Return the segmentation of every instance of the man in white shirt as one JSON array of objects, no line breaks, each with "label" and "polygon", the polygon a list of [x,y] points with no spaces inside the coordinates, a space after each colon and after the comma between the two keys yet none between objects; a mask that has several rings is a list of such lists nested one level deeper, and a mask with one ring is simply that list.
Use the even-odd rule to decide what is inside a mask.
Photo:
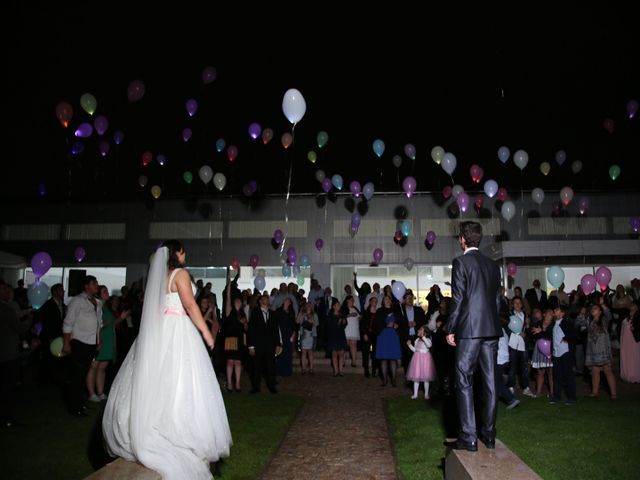
[{"label": "man in white shirt", "polygon": [[68,403],[69,412],[75,416],[85,416],[83,411],[84,403],[84,390],[86,375],[97,352],[101,346],[100,332],[102,325],[102,304],[96,297],[99,289],[98,283],[95,277],[88,275],[83,282],[83,292],[72,299],[68,307],[63,323],[64,353],[70,353],[72,376],[69,388]]}]

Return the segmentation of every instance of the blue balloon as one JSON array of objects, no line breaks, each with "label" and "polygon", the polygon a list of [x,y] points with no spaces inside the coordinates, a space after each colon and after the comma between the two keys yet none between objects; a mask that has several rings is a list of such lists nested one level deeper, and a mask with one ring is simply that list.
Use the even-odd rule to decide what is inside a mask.
[{"label": "blue balloon", "polygon": [[49,288],[46,283],[42,282],[35,282],[28,287],[27,296],[30,304],[34,309],[38,309],[47,301],[49,294]]},{"label": "blue balloon", "polygon": [[340,174],[335,174],[334,176],[333,174],[331,181],[334,187],[339,190],[342,190],[343,186],[343,179]]},{"label": "blue balloon", "polygon": [[516,335],[521,333],[523,325],[523,320],[515,315],[511,315],[513,316],[510,316],[509,324],[508,325],[510,330]]},{"label": "blue balloon", "polygon": [[258,291],[262,291],[265,289],[266,283],[265,278],[262,276],[256,276],[254,280],[254,286]]},{"label": "blue balloon", "polygon": [[288,278],[291,276],[291,266],[287,264],[284,264],[282,267],[282,273],[283,277]]},{"label": "blue balloon", "polygon": [[374,195],[375,191],[375,189],[373,183],[369,182],[363,186],[363,194],[365,198],[367,201],[371,200]]},{"label": "blue balloon", "polygon": [[401,224],[400,229],[402,233],[405,237],[408,237],[411,231],[411,222],[407,221],[403,221]]},{"label": "blue balloon", "polygon": [[402,281],[397,281],[392,284],[391,290],[392,289],[393,296],[399,301],[401,301],[406,291],[406,287]]},{"label": "blue balloon", "polygon": [[304,267],[308,267],[310,264],[310,260],[308,256],[309,255],[303,254],[300,258],[300,265]]},{"label": "blue balloon", "polygon": [[82,142],[77,141],[72,144],[71,151],[72,155],[81,155],[84,151],[84,146]]},{"label": "blue balloon", "polygon": [[373,143],[373,150],[375,154],[379,157],[384,153],[385,149],[385,145],[383,141],[379,139],[376,139]]},{"label": "blue balloon", "polygon": [[120,145],[123,142],[124,138],[124,134],[122,131],[118,130],[119,131],[114,132],[114,142],[116,145]]},{"label": "blue balloon", "polygon": [[498,156],[499,160],[503,163],[507,162],[510,156],[510,152],[509,148],[505,146],[501,146],[498,150]]},{"label": "blue balloon", "polygon": [[564,281],[565,276],[564,272],[562,268],[558,266],[553,266],[548,269],[547,274],[547,280],[553,287],[558,288]]},{"label": "blue balloon", "polygon": [[222,138],[219,138],[216,142],[216,149],[219,153],[223,151],[224,150],[226,145],[226,141]]},{"label": "blue balloon", "polygon": [[496,181],[491,179],[485,182],[484,187],[484,191],[486,195],[490,198],[493,198],[496,194],[498,190],[498,185]]},{"label": "blue balloon", "polygon": [[351,226],[353,229],[357,229],[360,226],[361,222],[361,218],[360,214],[356,213],[353,213],[352,216],[351,222]]}]

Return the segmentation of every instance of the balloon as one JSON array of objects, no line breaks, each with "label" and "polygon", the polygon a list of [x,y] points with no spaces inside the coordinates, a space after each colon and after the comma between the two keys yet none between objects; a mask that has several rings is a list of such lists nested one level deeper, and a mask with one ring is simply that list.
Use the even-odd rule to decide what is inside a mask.
[{"label": "balloon", "polygon": [[583,165],[581,161],[577,160],[573,162],[572,161],[571,168],[573,173],[575,174],[579,173],[582,169]]},{"label": "balloon", "polygon": [[187,184],[191,184],[193,179],[193,174],[189,171],[185,171],[183,174],[183,178],[184,180]]},{"label": "balloon", "polygon": [[289,121],[291,123],[295,125],[302,119],[306,111],[306,103],[304,98],[298,90],[292,88],[285,92],[282,103],[282,109],[285,116]]},{"label": "balloon", "polygon": [[603,128],[610,134],[614,134],[615,124],[613,120],[614,119],[607,118],[603,121]]},{"label": "balloon", "polygon": [[480,183],[481,180],[484,174],[484,170],[479,166],[475,164],[470,167],[470,174],[473,182],[476,183]]},{"label": "balloon", "polygon": [[38,280],[44,276],[48,272],[51,267],[52,263],[51,256],[46,252],[42,251],[35,254],[32,258],[30,264],[31,267],[36,280]]},{"label": "balloon", "polygon": [[41,183],[43,184],[39,184],[38,188],[39,194],[40,196],[44,196],[46,193],[46,188],[45,184]]},{"label": "balloon", "polygon": [[543,355],[549,359],[552,357],[551,346],[551,341],[547,339],[543,338],[539,338],[536,343],[537,348]]},{"label": "balloon", "polygon": [[578,203],[578,207],[580,214],[585,214],[585,212],[589,209],[590,203],[588,198],[587,197],[583,197],[579,199]]},{"label": "balloon", "polygon": [[454,154],[447,152],[442,157],[441,165],[444,171],[451,176],[457,165],[457,160]]},{"label": "balloon", "polygon": [[216,188],[220,191],[221,191],[225,188],[227,180],[226,179],[225,175],[223,173],[217,172],[213,177],[213,183]]},{"label": "balloon", "polygon": [[555,155],[555,159],[559,166],[560,165],[561,167],[566,160],[567,156],[565,151],[563,150],[558,150]]},{"label": "balloon", "polygon": [[394,239],[395,243],[397,243],[401,241],[404,237],[404,236],[401,230],[397,230],[394,235]]},{"label": "balloon", "polygon": [[308,256],[309,255],[303,254],[300,258],[300,265],[303,267],[309,267],[310,265],[310,260]]},{"label": "balloon", "polygon": [[148,179],[146,175],[141,175],[140,177],[139,175],[138,182],[139,186],[143,188],[146,187],[147,183],[148,183]]},{"label": "balloon", "polygon": [[496,181],[491,179],[484,182],[484,191],[486,195],[490,198],[493,198],[496,194],[498,190],[498,185]]},{"label": "balloon", "polygon": [[443,187],[442,194],[443,198],[446,199],[450,198],[452,195],[452,187],[447,185],[448,186]]},{"label": "balloon", "polygon": [[612,165],[609,169],[609,175],[611,179],[611,180],[615,181],[619,176],[621,172],[621,168],[617,165]]},{"label": "balloon", "polygon": [[373,255],[374,263],[377,264],[382,260],[383,256],[383,250],[380,248],[376,248],[375,250],[374,248]]},{"label": "balloon", "polygon": [[409,143],[404,146],[404,151],[405,155],[413,160],[415,160],[416,154],[416,149],[414,145]]},{"label": "balloon", "polygon": [[203,69],[202,76],[202,80],[203,84],[209,84],[216,80],[217,75],[217,71],[215,67],[211,66],[208,66]]},{"label": "balloon", "polygon": [[502,201],[504,202],[508,197],[508,193],[506,189],[507,188],[502,187],[498,189],[497,196],[498,200]]},{"label": "balloon", "polygon": [[145,151],[142,155],[142,164],[145,168],[149,163],[151,163],[153,159],[153,155],[152,152],[148,151]]},{"label": "balloon", "polygon": [[81,155],[84,151],[84,146],[80,141],[72,143],[71,152],[74,155]]},{"label": "balloon", "polygon": [[110,146],[109,142],[103,140],[99,143],[98,148],[99,152],[102,157],[106,157],[110,150]]},{"label": "balloon", "polygon": [[507,162],[510,156],[510,152],[509,148],[505,146],[501,146],[498,150],[498,157],[499,159],[503,164]]},{"label": "balloon", "polygon": [[321,170],[317,170],[315,174],[316,180],[321,183],[326,177],[324,170],[319,169]]},{"label": "balloon", "polygon": [[394,155],[392,158],[392,164],[395,166],[393,167],[399,168],[402,164],[402,157],[399,155]]},{"label": "balloon", "polygon": [[467,211],[470,205],[470,199],[467,193],[466,192],[462,192],[457,196],[456,201],[457,204],[460,209],[463,213]]},{"label": "balloon", "polygon": [[375,189],[373,183],[369,182],[364,185],[363,190],[363,194],[366,200],[369,201],[373,198],[375,191]]},{"label": "balloon", "polygon": [[109,124],[108,120],[105,116],[101,115],[100,115],[95,118],[94,122],[94,126],[96,133],[100,136],[101,136],[105,133],[108,128]]},{"label": "balloon", "polygon": [[503,203],[501,210],[502,215],[505,219],[505,220],[509,221],[514,217],[515,213],[515,206],[513,202],[511,201],[507,201]]},{"label": "balloon", "polygon": [[47,301],[49,294],[49,288],[46,283],[37,281],[28,287],[27,294],[28,299],[30,304],[34,309],[38,309]]},{"label": "balloon", "polygon": [[431,156],[431,157],[436,164],[440,165],[443,157],[445,153],[445,151],[442,147],[438,146],[434,146],[430,152]]},{"label": "balloon", "polygon": [[391,287],[392,291],[392,292],[395,298],[399,301],[401,301],[406,291],[406,288],[403,282],[399,281],[394,281]]},{"label": "balloon", "polygon": [[123,142],[124,138],[124,134],[122,131],[118,130],[119,131],[114,132],[114,137],[113,135],[114,141],[115,145],[119,145]]},{"label": "balloon", "polygon": [[292,144],[293,140],[293,138],[291,134],[287,132],[286,132],[282,135],[281,139],[281,143],[286,150]]},{"label": "balloon", "polygon": [[127,95],[129,103],[134,103],[142,99],[145,93],[146,89],[144,82],[140,80],[133,80],[129,85],[127,89]]},{"label": "balloon", "polygon": [[153,197],[157,200],[161,195],[162,192],[161,187],[157,186],[159,185],[155,185],[151,187],[150,192]]},{"label": "balloon", "polygon": [[629,221],[630,226],[633,232],[636,233],[640,233],[640,217],[631,217]]},{"label": "balloon", "polygon": [[639,108],[639,104],[637,100],[633,99],[632,99],[627,102],[626,106],[626,110],[628,115],[628,117],[630,120],[634,118],[637,113]]},{"label": "balloon", "polygon": [[85,257],[86,253],[84,248],[80,246],[75,248],[74,253],[74,257],[77,262],[82,262]]},{"label": "balloon", "polygon": [[287,251],[287,260],[289,264],[294,265],[296,264],[297,258],[297,253],[295,248],[294,247],[290,247]]},{"label": "balloon", "polygon": [[248,130],[249,136],[254,140],[256,140],[260,136],[262,132],[262,128],[259,124],[254,122],[249,125]]},{"label": "balloon", "polygon": [[558,266],[553,266],[548,269],[547,274],[547,280],[553,287],[557,288],[564,282],[565,274],[562,268]]},{"label": "balloon", "polygon": [[312,150],[307,153],[307,157],[309,161],[313,164],[317,161],[317,155],[315,151]]},{"label": "balloon", "polygon": [[531,193],[532,199],[536,204],[541,205],[544,200],[545,196],[545,195],[544,191],[540,188],[534,188]]},{"label": "balloon", "polygon": [[562,202],[565,207],[569,205],[569,204],[572,200],[574,195],[572,188],[567,186],[568,187],[563,187],[560,192],[560,198]]},{"label": "balloon", "polygon": [[331,179],[327,178],[324,178],[321,183],[322,184],[322,188],[325,193],[327,193],[331,190],[332,186],[332,182]]},{"label": "balloon", "polygon": [[580,284],[584,293],[589,296],[595,289],[596,285],[596,277],[591,274],[585,274],[581,279]]},{"label": "balloon", "polygon": [[336,174],[332,176],[331,181],[332,185],[338,190],[342,190],[343,185],[343,181],[342,177],[338,174]]},{"label": "balloon", "polygon": [[350,184],[350,192],[357,198],[360,196],[361,192],[361,186],[359,182],[357,181],[352,181]]},{"label": "balloon", "polygon": [[62,357],[68,354],[64,353],[63,354],[63,350],[64,342],[63,337],[56,337],[51,343],[49,347],[51,354],[56,357]]},{"label": "balloon", "polygon": [[401,222],[400,229],[401,232],[403,236],[408,237],[411,231],[412,225],[410,221],[406,221]]},{"label": "balloon", "polygon": [[216,142],[216,149],[219,153],[223,151],[224,150],[226,146],[226,142],[223,138],[219,138]]},{"label": "balloon", "polygon": [[268,144],[272,139],[274,134],[273,130],[271,128],[267,128],[262,131],[262,140],[264,145]]},{"label": "balloon", "polygon": [[403,263],[405,267],[408,271],[411,271],[414,266],[415,263],[413,259],[409,257],[405,259]]},{"label": "balloon", "polygon": [[318,238],[315,242],[315,246],[318,251],[319,251],[323,248],[324,244],[324,241],[320,238]]},{"label": "balloon", "polygon": [[273,238],[276,244],[281,244],[284,238],[284,234],[283,233],[280,229],[277,229],[274,231]]},{"label": "balloon", "polygon": [[86,138],[92,135],[93,131],[93,127],[89,123],[85,122],[82,122],[77,128],[74,133],[75,136],[81,138]]},{"label": "balloon", "polygon": [[71,119],[73,116],[73,107],[67,102],[63,101],[58,103],[56,107],[56,116],[58,120],[64,128],[67,128]]},{"label": "balloon", "polygon": [[522,170],[525,168],[528,163],[529,160],[527,152],[523,150],[517,150],[514,154],[513,158],[516,165],[517,166]]},{"label": "balloon", "polygon": [[596,270],[595,277],[597,282],[603,292],[609,284],[612,278],[612,274],[609,268],[605,266],[601,266]]},{"label": "balloon", "polygon": [[435,232],[431,231],[428,231],[426,235],[426,239],[427,243],[431,245],[434,244],[435,240],[436,240],[436,236]]},{"label": "balloon", "polygon": [[361,223],[361,215],[357,213],[353,213],[351,219],[351,228],[357,231]]},{"label": "balloon", "polygon": [[540,170],[543,175],[546,176],[549,174],[551,167],[549,163],[547,162],[542,162],[540,165]]},{"label": "balloon", "polygon": [[93,115],[97,107],[97,100],[93,95],[89,93],[84,93],[80,98],[80,105],[89,115]]},{"label": "balloon", "polygon": [[511,262],[507,264],[507,272],[510,277],[514,278],[517,272],[517,266],[515,263]]},{"label": "balloon", "polygon": [[235,145],[231,145],[229,146],[228,146],[226,151],[229,159],[232,163],[234,161],[238,154],[238,149]]},{"label": "balloon", "polygon": [[254,279],[254,285],[255,289],[259,291],[263,291],[265,289],[266,283],[265,278],[262,276],[256,276]]},{"label": "balloon", "polygon": [[199,170],[198,174],[201,180],[205,185],[209,183],[212,179],[213,175],[213,171],[211,167],[207,165],[203,165]]},{"label": "balloon", "polygon": [[522,319],[515,315],[511,315],[510,318],[508,326],[511,331],[516,335],[520,334],[522,330],[523,324],[524,323]]},{"label": "balloon", "polygon": [[296,281],[297,285],[301,287],[304,286],[305,281],[305,277],[303,275],[299,274]]},{"label": "balloon", "polygon": [[255,254],[254,254],[250,256],[249,263],[251,267],[256,268],[259,263],[259,256]]},{"label": "balloon", "polygon": [[197,113],[198,109],[198,104],[196,100],[192,98],[188,99],[185,103],[185,108],[190,118],[191,117],[192,117]]},{"label": "balloon", "polygon": [[292,270],[290,265],[286,264],[285,263],[282,267],[282,276],[286,278],[288,278],[291,276]]},{"label": "balloon", "polygon": [[182,132],[182,138],[185,143],[189,141],[191,138],[193,133],[191,129],[187,127],[188,128],[184,128]]},{"label": "balloon", "polygon": [[230,263],[230,267],[231,266],[233,270],[239,270],[240,268],[240,262],[237,258],[233,258]]},{"label": "balloon", "polygon": [[320,131],[317,135],[317,144],[319,148],[323,148],[326,144],[328,141],[328,133],[325,131]]},{"label": "balloon", "polygon": [[412,176],[407,176],[403,181],[403,190],[405,191],[407,198],[411,198],[416,189],[417,184],[416,179]]},{"label": "balloon", "polygon": [[477,208],[477,209],[481,209],[483,207],[484,199],[484,198],[482,194],[477,194],[474,198],[474,203]]},{"label": "balloon", "polygon": [[460,194],[464,192],[464,188],[461,185],[457,184],[453,186],[451,190],[451,193],[454,199],[456,199]]},{"label": "balloon", "polygon": [[381,157],[385,150],[385,144],[382,140],[378,139],[376,139],[373,143],[372,147],[375,154],[379,157]]},{"label": "balloon", "polygon": [[160,166],[164,166],[166,162],[166,156],[163,154],[159,154],[156,158],[157,161]]}]

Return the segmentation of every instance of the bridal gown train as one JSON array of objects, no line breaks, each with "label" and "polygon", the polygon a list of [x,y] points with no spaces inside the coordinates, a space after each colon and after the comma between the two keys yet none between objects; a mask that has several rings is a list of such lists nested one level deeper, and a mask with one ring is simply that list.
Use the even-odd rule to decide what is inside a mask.
[{"label": "bridal gown train", "polygon": [[[207,479],[212,478],[209,463],[228,456],[232,440],[222,395],[201,335],[187,315],[176,292],[166,293],[161,315],[141,327],[141,333],[130,350],[111,388],[103,420],[103,432],[110,454],[132,461],[137,461],[161,474],[164,480]],[[177,268],[169,279],[169,288],[162,287],[169,291]]]}]

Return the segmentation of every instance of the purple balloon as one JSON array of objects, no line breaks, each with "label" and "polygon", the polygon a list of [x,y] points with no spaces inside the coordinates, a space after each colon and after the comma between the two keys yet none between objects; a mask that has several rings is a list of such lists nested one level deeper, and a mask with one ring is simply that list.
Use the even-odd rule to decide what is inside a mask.
[{"label": "purple balloon", "polygon": [[85,249],[82,247],[77,247],[74,251],[74,257],[77,262],[82,262],[85,257],[86,253]]},{"label": "purple balloon", "polygon": [[416,154],[416,149],[414,145],[409,143],[405,145],[404,150],[405,155],[413,160],[415,160]]},{"label": "purple balloon", "polygon": [[356,213],[354,213],[352,214],[351,223],[351,228],[355,230],[357,230],[359,227],[361,223],[361,218],[360,214]]},{"label": "purple balloon", "polygon": [[259,262],[260,259],[258,255],[254,254],[255,255],[251,255],[250,258],[249,263],[251,267],[255,268],[258,266]]},{"label": "purple balloon", "polygon": [[579,212],[582,214],[586,213],[586,212],[589,208],[590,204],[589,199],[586,197],[581,197],[578,203]]},{"label": "purple balloon", "polygon": [[40,196],[45,196],[46,192],[46,185],[43,183],[42,183],[38,185],[38,192]]},{"label": "purple balloon", "polygon": [[145,93],[146,89],[144,82],[140,80],[134,80],[128,85],[127,92],[128,101],[131,103],[134,103],[142,99]]},{"label": "purple balloon", "polygon": [[191,139],[192,135],[192,131],[191,129],[187,127],[188,128],[183,129],[182,134],[182,138],[184,142],[188,142]]},{"label": "purple balloon", "polygon": [[636,99],[633,99],[629,100],[626,106],[627,113],[629,119],[633,119],[637,113],[639,108],[639,103]]},{"label": "purple balloon", "polygon": [[276,243],[279,244],[283,242],[284,236],[283,232],[279,229],[276,229],[274,232],[273,238]]},{"label": "purple balloon", "polygon": [[332,184],[332,183],[330,179],[329,178],[325,178],[322,182],[322,188],[325,193],[329,193],[330,190],[331,192]]},{"label": "purple balloon", "polygon": [[188,99],[185,103],[185,107],[189,116],[192,117],[195,115],[198,110],[198,103],[195,99],[191,98],[192,99]]},{"label": "purple balloon", "polygon": [[470,201],[468,194],[466,192],[462,192],[457,196],[456,201],[456,202],[458,206],[462,212],[466,212],[467,211],[469,207]]},{"label": "purple balloon", "polygon": [[157,161],[160,166],[164,166],[166,162],[166,156],[163,154],[159,154],[156,158]]},{"label": "purple balloon", "polygon": [[72,154],[78,156],[76,155],[81,155],[84,151],[84,146],[82,142],[77,141],[72,144],[71,151]]},{"label": "purple balloon", "polygon": [[109,142],[103,140],[99,143],[98,148],[99,152],[102,157],[106,156],[110,150],[110,146]]},{"label": "purple balloon", "polygon": [[250,184],[247,183],[242,186],[242,190],[243,194],[247,197],[250,197],[254,192],[251,188]]},{"label": "purple balloon", "polygon": [[436,236],[435,232],[432,231],[428,231],[426,235],[426,239],[427,243],[432,244],[435,242],[436,238]]},{"label": "purple balloon", "polygon": [[248,129],[249,135],[253,140],[256,140],[260,136],[262,132],[262,128],[259,124],[254,122],[250,124]]},{"label": "purple balloon", "polygon": [[539,338],[536,344],[536,345],[539,351],[549,359],[552,355],[551,350],[551,341],[547,339],[543,338]]},{"label": "purple balloon", "polygon": [[363,190],[363,194],[366,200],[369,201],[373,198],[375,191],[375,189],[373,183],[369,182],[364,185]]},{"label": "purple balloon", "polygon": [[124,133],[121,131],[119,130],[114,133],[114,142],[116,145],[120,145],[124,139]]},{"label": "purple balloon", "polygon": [[416,189],[417,183],[415,178],[411,176],[407,176],[403,181],[403,188],[406,194],[409,198],[412,196]]},{"label": "purple balloon", "polygon": [[350,184],[350,190],[352,194],[356,197],[359,197],[361,193],[361,186],[359,182],[357,181],[352,181]]},{"label": "purple balloon", "polygon": [[630,218],[629,223],[631,228],[634,233],[640,233],[640,217],[634,217]]},{"label": "purple balloon", "polygon": [[376,248],[373,252],[373,257],[374,261],[376,264],[380,263],[383,257],[383,250],[380,248]]},{"label": "purple balloon", "polygon": [[596,271],[595,277],[598,284],[603,292],[609,284],[612,278],[612,274],[609,268],[605,266],[600,266]]},{"label": "purple balloon", "polygon": [[82,138],[87,138],[92,135],[93,131],[93,128],[89,123],[85,122],[79,125],[75,131],[74,135],[77,137]]},{"label": "purple balloon", "polygon": [[105,116],[101,115],[100,115],[95,118],[94,122],[94,126],[96,133],[100,136],[101,136],[105,133],[108,128],[109,124],[108,120]]},{"label": "purple balloon", "polygon": [[289,264],[294,265],[296,264],[297,259],[297,255],[296,251],[294,247],[290,247],[287,251],[287,259]]},{"label": "purple balloon", "polygon": [[324,241],[320,238],[318,238],[315,242],[315,246],[318,251],[319,251],[323,248],[324,244]]},{"label": "purple balloon", "polygon": [[52,263],[52,260],[50,256],[47,252],[37,252],[32,258],[30,264],[35,277],[39,280],[41,278],[46,274],[51,267]]},{"label": "purple balloon", "polygon": [[596,279],[594,275],[590,274],[585,274],[581,279],[580,285],[581,285],[583,292],[587,295],[591,294],[595,289],[596,285]]},{"label": "purple balloon", "polygon": [[208,66],[203,69],[202,76],[202,82],[205,84],[209,84],[216,80],[217,75],[217,71],[215,67],[211,66]]},{"label": "purple balloon", "polygon": [[251,180],[248,184],[249,187],[252,193],[255,193],[257,190],[257,183],[255,180]]}]

